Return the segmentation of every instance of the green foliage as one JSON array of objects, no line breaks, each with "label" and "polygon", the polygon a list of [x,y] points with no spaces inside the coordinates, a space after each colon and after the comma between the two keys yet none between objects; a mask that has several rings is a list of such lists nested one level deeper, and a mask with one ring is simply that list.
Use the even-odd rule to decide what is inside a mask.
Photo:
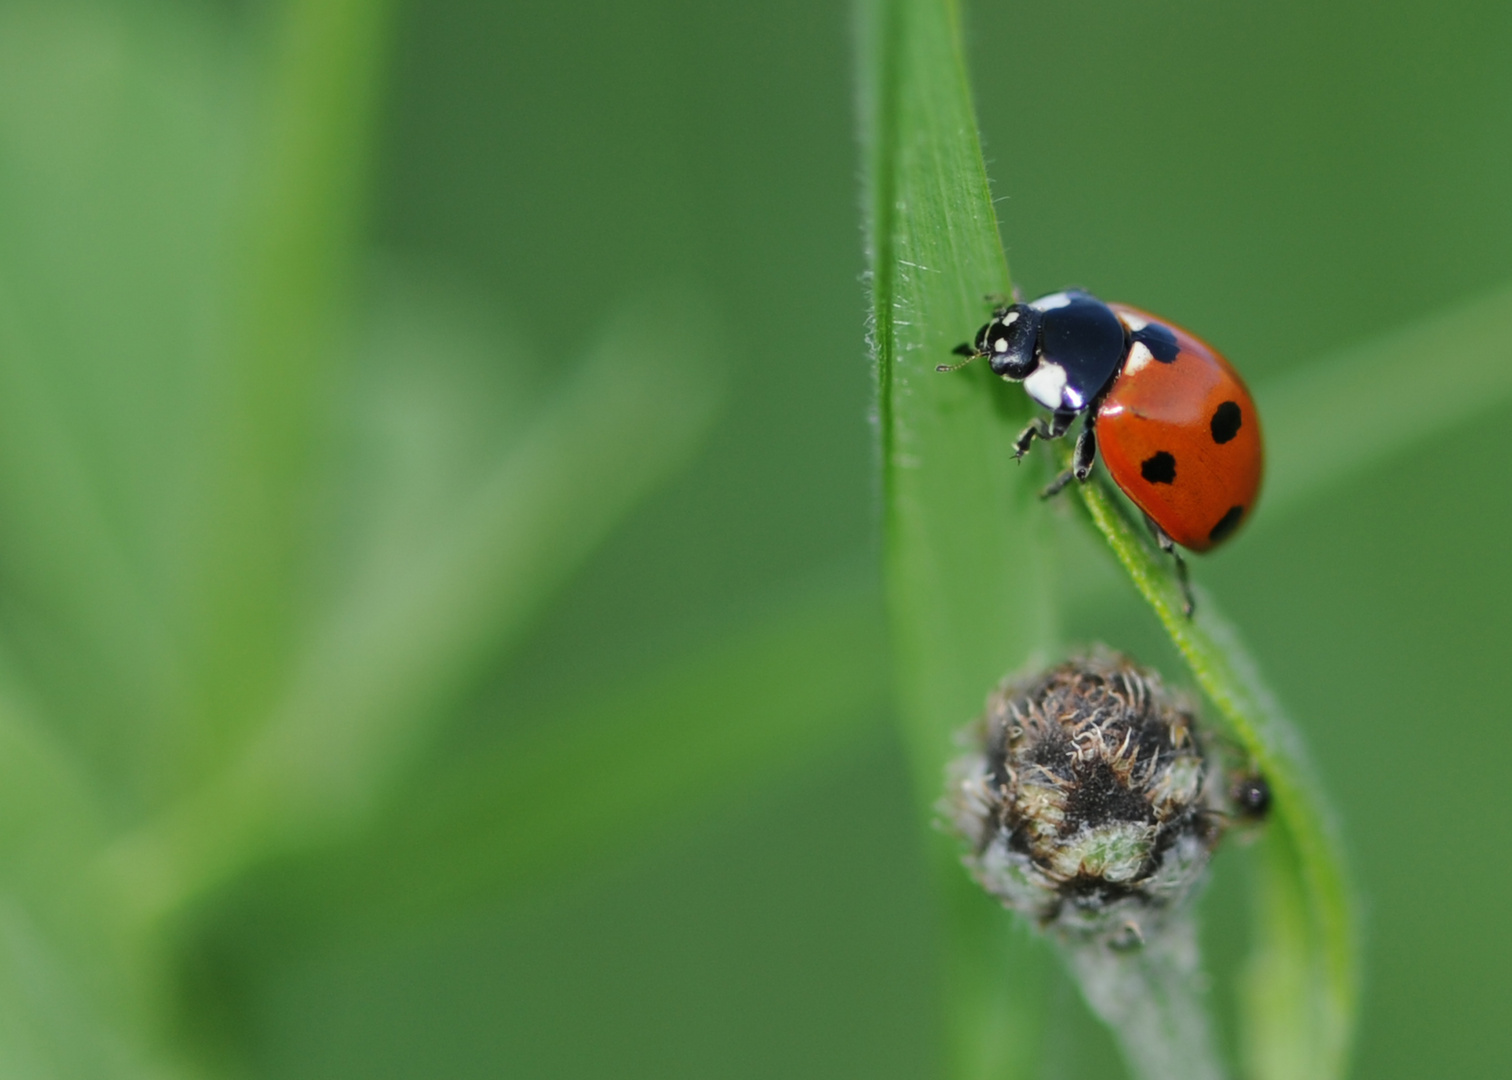
[{"label": "green foliage", "polygon": [[[887,616],[864,553],[817,552],[819,572],[772,590],[780,560],[751,575],[762,601],[665,633],[607,676],[579,655],[539,698],[492,703],[490,682],[552,616],[605,601],[603,575],[560,600],[598,546],[690,463],[701,460],[731,503],[686,508],[646,546],[660,550],[695,532],[723,545],[768,511],[761,492],[797,490],[838,451],[789,437],[810,402],[824,432],[855,427],[858,492],[862,426],[822,384],[854,330],[841,311],[834,343],[813,345],[801,320],[789,339],[729,240],[748,228],[767,274],[851,282],[846,258],[794,270],[791,245],[828,217],[851,252],[847,160],[831,206],[810,174],[792,208],[737,188],[708,265],[652,257],[696,232],[683,212],[824,110],[809,87],[786,108],[759,78],[746,115],[727,113],[736,97],[668,82],[645,117],[616,110],[626,57],[660,47],[666,27],[634,11],[599,10],[614,48],[562,47],[614,72],[615,101],[595,102],[601,127],[505,149],[578,197],[571,217],[585,250],[557,235],[523,255],[465,220],[468,243],[500,246],[523,304],[546,289],[571,319],[552,354],[512,334],[491,292],[405,257],[372,258],[373,152],[388,130],[390,49],[431,29],[425,18],[399,32],[389,2],[294,0],[266,7],[127,0],[15,0],[0,6],[0,1074],[18,1077],[201,1077],[254,1071],[255,1020],[272,1007],[215,963],[228,937],[254,957],[390,947],[451,924],[575,881],[738,803],[809,762],[891,761],[877,746],[893,681],[921,825],[929,820],[951,734],[1005,670],[1057,648],[1069,606],[1118,607],[1117,580],[1081,563],[1091,531],[1033,498],[1050,455],[1015,469],[1007,451],[1027,404],[980,369],[938,376],[932,367],[983,318],[982,292],[1009,287],[970,104],[953,6],[880,0],[859,7],[887,542]],[[1264,844],[1256,951],[1245,992],[1246,1056],[1255,1077],[1336,1076],[1356,1004],[1347,893],[1316,786],[1210,596],[1191,626],[1171,616],[1168,575],[1100,487],[1084,489],[1090,508],[1238,737],[1278,780],[1280,819]],[[1257,384],[1274,458],[1253,541],[1373,464],[1473,419],[1506,397],[1512,307],[1505,290]],[[951,1065],[956,1076],[1025,1076],[1054,1067],[1055,1036],[1071,1013],[1050,956],[967,883],[946,840],[933,836]],[[678,147],[690,100],[706,98],[728,160],[701,147],[689,178],[640,146]],[[744,32],[721,80],[791,62],[794,43]],[[678,1019],[677,1050],[730,1064],[727,1020]],[[492,132],[536,111],[503,93],[445,104]],[[690,269],[745,308],[739,334],[724,333],[706,294],[656,285]],[[632,228],[625,259],[585,207],[611,188]],[[756,388],[722,360],[766,362],[793,351],[792,385]],[[405,1012],[404,977],[378,984],[363,1038],[381,1046],[385,1012]],[[819,485],[771,524],[763,543],[836,508]],[[806,1003],[809,956],[771,963],[782,1000]],[[884,907],[803,894],[804,909],[829,901],[843,926],[863,925]],[[794,1037],[793,1058],[829,1076],[855,1071]],[[867,774],[819,806],[850,828],[836,807],[890,779]],[[321,1033],[349,999],[334,994],[298,1010]],[[718,454],[747,441],[761,465],[742,481]],[[639,993],[680,959],[658,955],[625,977]],[[888,882],[907,875],[910,849],[884,833]],[[837,132],[813,140],[844,148],[843,74],[832,75]],[[708,905],[746,934],[740,899],[713,893]],[[436,978],[459,994],[477,992],[461,962]],[[460,1049],[449,1076],[498,1069]],[[812,875],[856,876],[848,848]],[[715,426],[761,391],[769,411]],[[355,1058],[340,1068],[372,1077],[401,1066]],[[524,34],[541,15],[508,9],[508,32]],[[612,1027],[572,992],[574,1021]],[[539,1036],[555,1048],[578,1039],[565,1023]],[[368,970],[338,953],[353,994]],[[799,819],[788,838],[841,827]],[[778,875],[803,877],[783,850]],[[526,203],[485,184],[487,200]]]},{"label": "green foliage", "polygon": [[[172,943],[181,917],[248,869],[282,852],[328,843],[366,823],[445,707],[496,653],[519,639],[532,616],[626,512],[688,459],[721,402],[724,373],[700,354],[715,332],[702,299],[676,292],[646,293],[605,316],[600,338],[511,430],[496,424],[510,409],[409,287],[392,285],[375,311],[355,305],[371,123],[388,17],[382,4],[307,1],[280,11],[265,64],[229,50],[207,23],[165,8],[140,20],[91,4],[7,8],[10,92],[4,101],[9,206],[0,374],[9,386],[3,547],[12,595],[26,598],[7,624],[7,832],[3,1060],[8,1076],[171,1076],[193,1071],[170,1039]],[[48,247],[78,210],[138,229],[93,255]],[[457,459],[460,420],[480,406],[495,432]],[[158,197],[123,209],[114,200],[135,175]],[[82,104],[105,115],[61,125],[49,110]],[[191,188],[176,201],[144,179],[161,171]],[[364,315],[386,328],[377,340],[351,332]],[[85,307],[64,324],[46,320],[82,297]],[[397,342],[414,350],[399,363],[379,361]],[[95,296],[134,309],[90,311]],[[135,127],[119,137],[122,100]],[[143,257],[162,263],[141,281]]]}]

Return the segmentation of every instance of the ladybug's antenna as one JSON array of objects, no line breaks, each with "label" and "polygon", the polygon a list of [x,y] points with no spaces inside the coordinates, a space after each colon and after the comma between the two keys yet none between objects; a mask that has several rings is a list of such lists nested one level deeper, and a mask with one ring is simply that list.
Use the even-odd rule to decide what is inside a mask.
[{"label": "ladybug's antenna", "polygon": [[951,353],[965,357],[959,363],[937,365],[936,371],[943,373],[956,371],[964,367],[976,359],[986,354],[977,351],[970,343],[963,343],[953,349]]}]

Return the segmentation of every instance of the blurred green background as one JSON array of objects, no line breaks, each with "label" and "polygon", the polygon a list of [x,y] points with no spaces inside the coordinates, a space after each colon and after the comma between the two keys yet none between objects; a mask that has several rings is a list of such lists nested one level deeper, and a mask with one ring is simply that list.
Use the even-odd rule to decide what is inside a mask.
[{"label": "blurred green background", "polygon": [[[247,136],[279,10],[253,1],[0,3],[0,393],[0,676],[9,702],[77,760],[106,837],[180,811],[194,836],[196,771],[221,759],[309,655],[306,611],[347,595],[350,626],[409,579],[458,504],[485,520],[492,465],[591,384],[613,386],[619,335],[678,356],[623,437],[604,416],[605,450],[543,475],[538,503],[578,483],[587,495],[497,580],[501,614],[467,608],[471,576],[452,583],[453,606],[398,626],[435,639],[437,676],[405,698],[406,638],[354,679],[405,722],[322,823],[223,836],[208,811],[204,879],[150,940],[166,959],[141,961],[169,1019],[141,1021],[201,1069],[261,1077],[938,1076],[935,927],[921,831],[887,710],[852,78],[847,6],[804,2],[503,4],[458,0],[398,5],[379,71],[370,165],[331,198],[362,213],[338,329],[308,339],[347,358],[309,396],[309,433],[287,459],[315,477],[289,496],[262,472],[216,471],[215,447],[275,438],[214,427],[194,406],[219,342],[242,331],[224,298],[250,287],[223,264],[226,212],[267,151]],[[1166,314],[1218,343],[1256,385],[1512,279],[1512,7],[1493,3],[1013,4],[981,0],[966,13],[971,68],[1010,266],[1030,295],[1073,283]],[[1507,795],[1512,489],[1494,410],[1461,431],[1411,449],[1249,533],[1193,570],[1243,629],[1312,745],[1344,820],[1367,907],[1367,984],[1358,1076],[1501,1076],[1512,1053]],[[552,809],[616,799],[616,770],[638,770],[636,718],[689,731],[755,728],[750,750],[688,749],[682,785],[599,813],[586,839]],[[1101,639],[1178,672],[1151,616],[1103,566],[1090,564],[1070,621],[1073,640]],[[71,858],[16,798],[4,831],[12,908],[93,894],[47,861]],[[245,558],[266,588],[195,616],[227,579],[190,572],[204,519],[228,544],[289,529],[299,568]],[[1050,1035],[1049,1076],[1109,1075],[1112,1049],[1061,982]],[[1204,908],[1220,973],[1242,951],[1243,855],[1224,858]],[[833,695],[823,732],[760,736],[764,683],[800,698]],[[18,917],[0,911],[12,984],[53,986]],[[166,490],[207,461],[212,491],[259,494],[220,517]],[[102,1036],[97,1058],[10,1055],[37,1075],[106,1075],[92,1061],[131,1059]],[[348,742],[304,743],[317,792],[343,789]],[[549,811],[533,819],[504,797],[523,759]],[[645,477],[612,472],[660,430],[668,443]],[[738,685],[719,677],[769,646],[778,659]],[[479,791],[476,814],[444,815],[461,775]],[[129,879],[153,849],[104,843]],[[289,311],[327,286],[280,281]],[[41,990],[25,1015],[74,1015]],[[1423,396],[1450,394],[1424,356]],[[40,1045],[91,1041],[61,1026]],[[299,527],[256,507],[300,507]],[[512,855],[480,857],[495,833]]]}]

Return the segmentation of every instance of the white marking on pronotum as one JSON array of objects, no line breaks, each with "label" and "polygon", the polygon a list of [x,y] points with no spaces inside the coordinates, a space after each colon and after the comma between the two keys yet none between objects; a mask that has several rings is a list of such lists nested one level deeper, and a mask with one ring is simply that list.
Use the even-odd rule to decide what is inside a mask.
[{"label": "white marking on pronotum", "polygon": [[1029,305],[1039,311],[1044,312],[1068,306],[1072,303],[1070,294],[1066,292],[1059,292],[1038,298]]},{"label": "white marking on pronotum", "polygon": [[1118,317],[1129,330],[1131,332],[1136,333],[1142,330],[1149,325],[1148,320],[1128,312],[1118,312]]},{"label": "white marking on pronotum", "polygon": [[1023,382],[1024,389],[1032,399],[1046,408],[1054,410],[1062,407],[1062,397],[1067,379],[1065,369],[1059,365],[1042,361],[1036,369]]},{"label": "white marking on pronotum", "polygon": [[1151,363],[1154,358],[1147,346],[1142,342],[1134,342],[1129,352],[1122,369],[1123,373],[1127,375],[1133,375]]}]

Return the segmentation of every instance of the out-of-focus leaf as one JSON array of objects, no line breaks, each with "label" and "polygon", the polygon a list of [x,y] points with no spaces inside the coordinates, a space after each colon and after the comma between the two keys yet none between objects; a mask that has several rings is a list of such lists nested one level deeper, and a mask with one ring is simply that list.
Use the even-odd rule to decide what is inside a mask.
[{"label": "out-of-focus leaf", "polygon": [[734,632],[676,655],[672,660],[619,685],[583,695],[519,732],[414,777],[368,829],[362,842],[339,855],[322,854],[295,906],[303,919],[313,917],[332,932],[368,932],[481,904],[634,846],[660,825],[746,794],[760,780],[845,744],[883,716],[890,687],[887,643],[880,596],[870,577],[848,569]]},{"label": "out-of-focus leaf", "polygon": [[[280,8],[286,55],[262,131],[281,153],[257,155],[269,172],[246,168],[249,93],[256,72],[204,7],[52,0],[0,8],[0,583],[2,635],[36,707],[36,725],[0,716],[0,1000],[0,1061],[7,1076],[185,1076],[168,1061],[166,954],[100,854],[129,819],[173,793],[209,717],[194,707],[182,623],[168,598],[183,560],[185,471],[206,464],[204,429],[221,441],[238,430],[206,415],[194,392],[230,352],[261,371],[263,346],[304,376],[280,332],[300,320],[327,320],[334,305],[320,257],[339,263],[349,257],[352,183],[366,165],[340,132],[364,130],[363,87],[348,61],[375,53],[362,39],[363,5],[289,3]],[[277,387],[252,441],[273,437],[293,402]],[[275,463],[263,459],[232,497],[261,499]],[[240,326],[224,318],[228,293],[259,309]],[[237,245],[250,250],[241,280],[226,268]],[[287,606],[294,589],[286,582],[257,601]],[[293,507],[280,506],[280,524],[299,521]],[[252,403],[239,384],[233,413]]]},{"label": "out-of-focus leaf", "polygon": [[119,903],[97,860],[108,824],[92,794],[90,778],[8,694],[0,703],[0,1074],[20,1080],[52,1080],[67,1077],[131,1080],[188,1076],[165,1044],[166,991],[160,955]]},{"label": "out-of-focus leaf", "polygon": [[635,504],[689,458],[722,400],[723,371],[708,361],[715,328],[698,300],[670,293],[641,298],[612,320],[589,357],[459,501],[417,545],[381,549],[317,628],[285,699],[277,705],[266,728],[229,770],[206,777],[200,794],[117,851],[117,862],[151,910],[174,905],[282,843],[318,842],[368,811],[392,768],[481,661],[495,655],[525,628],[543,601]]},{"label": "out-of-focus leaf", "polygon": [[189,376],[208,356],[242,140],[247,66],[203,11],[182,5],[130,5],[50,0],[0,6],[0,597],[0,631],[46,711],[124,813],[149,800],[180,763],[176,749],[187,721],[186,675],[162,599],[169,500],[184,457]]},{"label": "out-of-focus leaf", "polygon": [[[984,291],[1009,287],[968,89],[956,6],[948,0],[866,0],[859,5],[861,97],[885,520],[887,589],[895,640],[902,719],[922,809],[928,817],[939,792],[953,731],[980,710],[985,693],[1052,639],[1048,519],[1035,500],[1039,469],[1014,469],[1011,443],[1030,410],[1022,393],[1000,385],[983,363],[946,377],[934,369],[985,319]],[[1034,1016],[1043,993],[1022,951],[996,947],[1011,938],[991,932],[992,904],[961,871],[949,840],[936,843],[942,888],[951,896],[947,1015],[951,1077],[1028,1076],[1036,1053],[1031,1024],[1004,1022],[1003,1016]],[[1012,27],[999,24],[996,31],[1011,39]]]},{"label": "out-of-focus leaf", "polygon": [[382,264],[374,276],[363,329],[361,358],[339,400],[327,477],[321,488],[322,517],[313,572],[314,604],[326,608],[424,557],[453,526],[455,515],[520,434],[533,409],[542,404],[542,367],[488,298],[478,295],[475,287],[439,270]]},{"label": "out-of-focus leaf", "polygon": [[1482,296],[1426,315],[1376,338],[1330,353],[1256,389],[1267,438],[1267,480],[1259,523],[1282,518],[1309,500],[1342,484],[1367,467],[1420,442],[1480,417],[1512,397],[1512,287],[1504,286]]}]

